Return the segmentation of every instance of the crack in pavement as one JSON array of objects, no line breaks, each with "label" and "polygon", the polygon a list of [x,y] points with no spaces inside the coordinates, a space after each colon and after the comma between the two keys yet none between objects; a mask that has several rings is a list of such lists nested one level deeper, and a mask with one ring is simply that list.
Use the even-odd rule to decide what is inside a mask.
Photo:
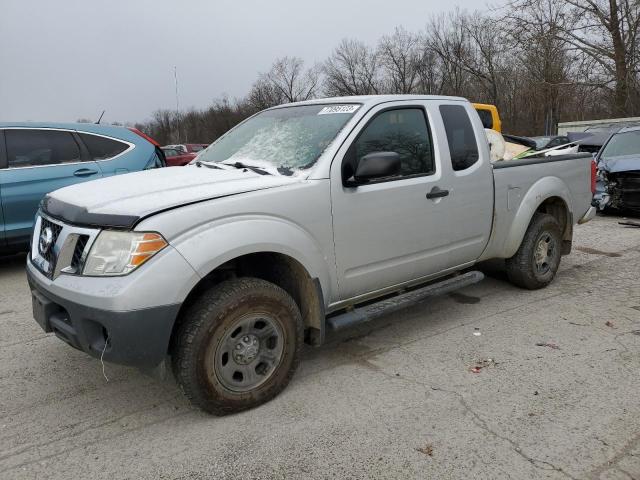
[{"label": "crack in pavement", "polygon": [[[495,437],[507,442],[512,446],[514,451],[536,468],[549,471],[556,471],[573,480],[578,480],[578,478],[573,476],[567,472],[561,467],[559,467],[550,462],[532,457],[524,452],[517,442],[501,434],[490,428],[485,420],[474,410],[470,407],[461,393],[454,391],[432,386],[431,389],[437,391],[451,394],[455,396],[466,411],[471,414],[475,421],[476,425]],[[544,465],[545,465],[551,468],[545,468]]]},{"label": "crack in pavement", "polygon": [[[142,412],[154,410],[154,404],[158,407],[175,401],[180,396],[175,394],[174,398],[169,398],[161,402],[151,402],[143,407],[120,416],[95,424],[90,424],[85,427],[75,431],[69,432],[66,430],[60,429],[53,433],[63,432],[57,438],[53,438],[43,442],[28,444],[14,447],[15,450],[10,452],[4,451],[0,453],[0,462],[4,461],[27,452],[34,449],[40,449],[59,442],[66,442],[74,439],[86,433],[105,427],[116,424],[122,420]],[[91,419],[86,419],[83,421],[72,424],[71,429],[80,424],[91,422]]]},{"label": "crack in pavement", "polygon": [[74,446],[52,454],[47,455],[12,466],[2,470],[0,470],[0,474],[28,466],[33,464],[40,463],[46,460],[60,456],[65,454],[69,455],[72,451],[94,445],[106,441],[110,441],[127,434],[160,424],[164,422],[178,418],[193,413],[193,410],[186,410],[177,414],[162,418],[155,421],[140,425],[134,428],[128,429],[106,438],[101,438],[85,443],[81,446]]},{"label": "crack in pavement", "polygon": [[[599,466],[596,467],[587,474],[588,478],[595,480],[599,479],[601,474],[609,469],[614,468],[621,470],[617,464],[624,458],[628,456],[635,456],[630,452],[640,445],[640,432],[628,442],[611,458]],[[622,472],[626,474],[628,472]]]},{"label": "crack in pavement", "polygon": [[[462,407],[472,416],[476,425],[493,436],[510,444],[516,453],[536,468],[548,471],[555,471],[573,480],[580,480],[573,476],[562,468],[557,466],[550,462],[532,457],[523,452],[518,443],[506,436],[500,434],[489,427],[487,423],[466,401],[463,395],[456,391],[430,385],[411,377],[391,375],[365,358],[359,357],[357,362],[371,370],[393,380],[399,380],[414,384],[434,391],[446,393],[453,395],[457,398]],[[544,468],[545,465],[551,468]]]}]

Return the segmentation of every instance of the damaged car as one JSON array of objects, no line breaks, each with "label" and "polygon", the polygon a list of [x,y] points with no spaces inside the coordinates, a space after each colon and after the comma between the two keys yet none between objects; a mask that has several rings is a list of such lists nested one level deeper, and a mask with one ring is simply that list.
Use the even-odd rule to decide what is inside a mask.
[{"label": "damaged car", "polygon": [[624,128],[610,136],[597,155],[596,160],[598,167],[598,178],[594,200],[600,210],[609,209],[623,210],[640,214],[640,126]]}]

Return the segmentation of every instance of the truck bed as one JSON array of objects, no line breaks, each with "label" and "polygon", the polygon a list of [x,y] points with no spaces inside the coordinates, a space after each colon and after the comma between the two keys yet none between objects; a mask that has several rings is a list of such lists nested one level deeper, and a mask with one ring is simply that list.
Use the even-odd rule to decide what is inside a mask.
[{"label": "truck bed", "polygon": [[591,202],[591,169],[592,155],[587,153],[569,155],[529,158],[495,162],[493,166],[495,199],[494,214],[491,239],[481,259],[496,258],[507,258],[513,255],[519,246],[521,238],[518,232],[524,232],[531,217],[527,212],[533,213],[544,197],[543,192],[552,188],[563,193],[561,200],[565,202],[575,218],[569,219],[571,225],[577,222],[588,210]]}]

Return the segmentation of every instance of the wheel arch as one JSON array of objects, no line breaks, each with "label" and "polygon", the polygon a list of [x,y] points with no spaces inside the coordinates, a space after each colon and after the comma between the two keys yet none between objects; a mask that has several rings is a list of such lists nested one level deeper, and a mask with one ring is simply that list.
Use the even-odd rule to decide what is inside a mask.
[{"label": "wheel arch", "polygon": [[181,324],[185,320],[184,313],[204,291],[228,279],[247,277],[252,277],[261,279],[271,282],[285,290],[293,299],[300,310],[303,319],[305,331],[305,342],[314,345],[320,345],[324,340],[325,316],[325,308],[323,288],[319,278],[314,276],[299,260],[290,255],[277,251],[266,251],[262,250],[244,253],[223,261],[201,278],[199,282],[193,287],[182,304],[172,330],[169,351],[173,348],[175,335]]},{"label": "wheel arch", "polygon": [[521,202],[504,244],[503,257],[508,258],[514,255],[522,243],[523,239],[535,213],[546,213],[552,215],[559,222],[562,234],[563,245],[562,250],[562,255],[570,253],[571,249],[573,230],[573,220],[570,208],[570,193],[565,183],[557,177],[547,177],[537,181],[529,190]]}]

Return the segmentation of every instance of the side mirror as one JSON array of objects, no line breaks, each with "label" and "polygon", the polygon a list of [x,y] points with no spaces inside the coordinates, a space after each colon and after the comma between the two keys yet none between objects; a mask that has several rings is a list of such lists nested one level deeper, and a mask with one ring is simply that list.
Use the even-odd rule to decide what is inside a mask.
[{"label": "side mirror", "polygon": [[401,161],[400,154],[393,152],[373,152],[360,159],[354,175],[348,182],[355,185],[365,183],[373,179],[387,177],[399,174],[401,169]]}]

